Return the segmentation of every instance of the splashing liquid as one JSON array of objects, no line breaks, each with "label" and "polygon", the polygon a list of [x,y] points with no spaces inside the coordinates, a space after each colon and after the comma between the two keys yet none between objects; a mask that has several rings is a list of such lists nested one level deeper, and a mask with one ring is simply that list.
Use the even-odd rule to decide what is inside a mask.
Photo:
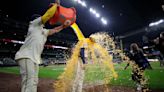
[{"label": "splashing liquid", "polygon": [[[79,41],[76,45],[73,51],[73,53],[71,57],[67,62],[67,64],[63,73],[59,76],[58,80],[54,83],[55,91],[56,92],[82,92],[83,89],[81,88],[85,88],[89,86],[98,85],[105,85],[104,88],[106,89],[102,92],[110,92],[110,90],[108,86],[107,86],[112,78],[117,78],[118,75],[117,74],[114,69],[114,67],[112,61],[112,56],[109,55],[107,50],[100,45],[96,43],[89,38],[87,38],[86,39],[75,22],[71,27],[73,28],[77,36]],[[86,64],[83,64],[80,57],[80,49],[83,47],[85,47],[86,52],[85,53],[87,56],[86,60]],[[77,86],[75,86],[79,84],[75,84],[75,83],[79,83],[81,85]],[[83,72],[85,73],[82,73]],[[82,75],[84,76],[81,76]],[[77,78],[78,77],[80,78]]]}]

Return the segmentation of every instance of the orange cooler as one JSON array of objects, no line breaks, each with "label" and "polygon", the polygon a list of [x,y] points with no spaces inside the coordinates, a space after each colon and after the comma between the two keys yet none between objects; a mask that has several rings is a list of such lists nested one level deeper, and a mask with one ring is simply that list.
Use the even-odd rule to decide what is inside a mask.
[{"label": "orange cooler", "polygon": [[49,24],[52,25],[63,25],[64,23],[65,26],[69,26],[73,24],[74,22],[75,24],[76,18],[76,12],[75,8],[71,7],[73,8],[66,8],[60,5],[60,6],[57,7],[57,10],[53,17],[49,20]]}]

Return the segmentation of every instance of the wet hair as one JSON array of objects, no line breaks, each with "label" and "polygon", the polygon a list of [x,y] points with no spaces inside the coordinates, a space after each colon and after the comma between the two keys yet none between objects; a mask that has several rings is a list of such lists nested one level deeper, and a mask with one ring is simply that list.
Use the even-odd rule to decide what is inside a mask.
[{"label": "wet hair", "polygon": [[132,43],[130,46],[130,48],[132,51],[136,51],[140,49],[139,48],[137,44],[136,43]]}]

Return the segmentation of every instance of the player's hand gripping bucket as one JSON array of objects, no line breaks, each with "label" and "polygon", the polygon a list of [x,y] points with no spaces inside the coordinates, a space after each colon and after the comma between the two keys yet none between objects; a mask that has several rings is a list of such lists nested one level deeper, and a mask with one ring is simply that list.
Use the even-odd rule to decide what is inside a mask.
[{"label": "player's hand gripping bucket", "polygon": [[[57,10],[53,17],[49,20],[49,24],[52,25],[65,25],[63,26],[67,27],[73,24],[74,22],[75,24],[76,18],[76,12],[75,8],[71,7],[73,8],[66,8],[60,5],[57,7]],[[51,4],[50,8],[52,6]]]}]

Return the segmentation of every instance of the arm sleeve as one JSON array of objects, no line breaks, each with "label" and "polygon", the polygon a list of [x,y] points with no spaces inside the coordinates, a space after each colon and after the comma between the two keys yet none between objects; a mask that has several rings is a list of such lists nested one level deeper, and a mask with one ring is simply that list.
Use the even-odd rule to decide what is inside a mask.
[{"label": "arm sleeve", "polygon": [[130,60],[134,60],[134,57],[131,51],[128,55],[128,56]]},{"label": "arm sleeve", "polygon": [[45,36],[48,37],[50,30],[48,29],[44,29],[43,31]]},{"label": "arm sleeve", "polygon": [[146,58],[144,55],[144,53],[142,49],[139,50],[142,56],[142,58]]},{"label": "arm sleeve", "polygon": [[44,24],[51,18],[52,18],[55,13],[57,9],[57,4],[54,4],[52,7],[47,10],[45,14],[41,17],[42,19],[42,23]]}]

